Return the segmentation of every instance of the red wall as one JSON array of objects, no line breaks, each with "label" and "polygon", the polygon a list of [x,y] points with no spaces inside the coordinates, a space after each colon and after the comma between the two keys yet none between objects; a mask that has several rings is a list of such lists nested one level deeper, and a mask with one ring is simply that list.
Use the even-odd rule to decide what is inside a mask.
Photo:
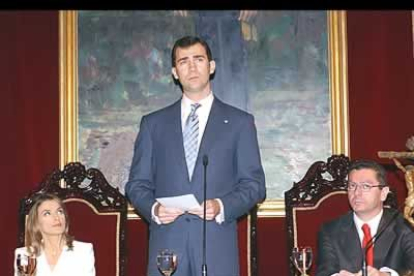
[{"label": "red wall", "polygon": [[[38,11],[22,12],[2,11],[0,15],[0,32],[2,39],[0,46],[0,119],[2,131],[0,137],[1,153],[0,174],[4,193],[0,202],[0,235],[1,239],[0,260],[0,275],[12,275],[13,250],[17,243],[17,226],[18,200],[37,184],[45,174],[59,165],[59,126],[58,11]],[[375,158],[378,150],[403,150],[406,138],[414,134],[413,127],[414,93],[412,75],[414,71],[411,15],[411,11],[350,11],[348,15],[348,51],[350,122],[350,145],[352,158]],[[275,266],[279,275],[287,275],[287,267],[285,222],[284,218],[261,218],[258,223],[259,271],[261,276],[273,275]],[[130,259],[130,268],[136,276],[143,274],[145,264],[147,232],[141,221],[130,221],[128,226],[129,236],[128,248]],[[396,186],[401,201],[406,193],[405,186],[400,173],[392,173],[390,178]]]},{"label": "red wall", "polygon": [[3,193],[0,202],[0,275],[12,275],[13,250],[17,243],[17,219],[19,199],[25,196],[30,189],[34,188],[44,175],[59,164],[59,110],[58,33],[58,12],[2,12],[0,14],[0,32],[1,36],[0,51],[0,112],[1,132],[0,136],[1,156],[0,166],[1,184]]},{"label": "red wall", "polygon": [[414,135],[414,123],[413,119],[414,101],[414,81],[413,42],[411,18],[411,12],[402,11],[396,12],[375,11],[371,12],[352,11],[348,12],[349,94],[351,146],[351,154],[353,158],[365,157],[370,158],[376,158],[378,150],[404,150],[405,141],[410,135]]},{"label": "red wall", "polygon": [[394,185],[401,203],[407,192],[402,175],[389,160],[377,158],[377,151],[405,151],[405,143],[408,137],[414,134],[414,70],[413,41],[411,11],[350,11],[348,15],[348,49],[350,125],[350,145],[352,158],[367,158],[374,159],[386,165],[390,172],[389,179]]}]

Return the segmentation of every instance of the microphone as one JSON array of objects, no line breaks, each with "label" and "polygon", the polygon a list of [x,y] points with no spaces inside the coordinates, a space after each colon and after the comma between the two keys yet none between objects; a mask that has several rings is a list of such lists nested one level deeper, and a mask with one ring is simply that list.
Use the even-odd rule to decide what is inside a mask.
[{"label": "microphone", "polygon": [[362,266],[362,276],[366,276],[368,275],[367,270],[367,266],[366,262],[367,254],[368,249],[371,248],[380,237],[391,224],[399,215],[400,213],[398,208],[392,216],[384,226],[369,240],[364,248],[362,248],[363,253]]},{"label": "microphone", "polygon": [[206,201],[207,181],[207,174],[208,156],[206,155],[203,156],[204,177],[204,201],[203,220],[203,255],[202,272],[202,276],[207,276],[207,272],[206,253]]}]

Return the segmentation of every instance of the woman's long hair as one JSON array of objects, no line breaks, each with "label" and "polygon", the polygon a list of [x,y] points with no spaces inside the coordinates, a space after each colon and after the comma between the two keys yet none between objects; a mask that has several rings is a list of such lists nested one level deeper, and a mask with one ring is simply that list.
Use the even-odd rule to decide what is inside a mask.
[{"label": "woman's long hair", "polygon": [[42,250],[42,242],[43,238],[39,228],[38,219],[39,221],[38,211],[39,207],[43,202],[48,201],[55,201],[59,204],[63,211],[65,218],[65,229],[62,237],[66,242],[66,244],[71,251],[73,248],[73,237],[69,235],[68,231],[69,229],[69,219],[67,210],[62,200],[57,196],[53,194],[47,193],[41,193],[34,198],[34,203],[28,214],[25,233],[25,243],[27,251],[32,254],[39,256]]}]

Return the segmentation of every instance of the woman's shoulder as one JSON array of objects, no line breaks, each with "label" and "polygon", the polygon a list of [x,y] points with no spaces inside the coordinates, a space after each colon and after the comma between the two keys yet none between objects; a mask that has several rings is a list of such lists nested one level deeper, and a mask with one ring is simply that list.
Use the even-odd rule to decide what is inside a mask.
[{"label": "woman's shoulder", "polygon": [[27,254],[27,248],[25,247],[18,247],[20,248],[16,248],[15,251],[16,254]]},{"label": "woman's shoulder", "polygon": [[73,242],[73,246],[75,250],[80,249],[89,249],[93,248],[93,244],[91,243],[79,241],[74,240]]}]

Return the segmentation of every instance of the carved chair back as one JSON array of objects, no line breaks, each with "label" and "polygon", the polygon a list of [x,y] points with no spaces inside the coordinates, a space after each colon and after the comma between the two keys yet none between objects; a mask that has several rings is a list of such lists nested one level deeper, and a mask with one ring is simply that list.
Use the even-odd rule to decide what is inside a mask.
[{"label": "carved chair back", "polygon": [[104,176],[98,169],[92,168],[86,169],[85,166],[78,162],[67,163],[63,170],[56,169],[41,182],[39,186],[20,202],[19,219],[19,247],[25,246],[25,234],[26,218],[34,202],[33,201],[36,196],[41,193],[53,193],[60,197],[64,202],[68,210],[70,221],[70,226],[69,233],[74,236],[76,240],[91,242],[94,246],[96,274],[102,276],[126,276],[126,235],[127,201],[117,188],[112,187],[107,181]]}]

